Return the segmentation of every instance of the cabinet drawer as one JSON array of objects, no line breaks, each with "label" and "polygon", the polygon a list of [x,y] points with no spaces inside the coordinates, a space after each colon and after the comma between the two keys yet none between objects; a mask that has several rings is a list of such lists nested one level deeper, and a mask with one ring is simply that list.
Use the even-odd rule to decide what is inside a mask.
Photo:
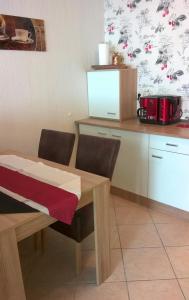
[{"label": "cabinet drawer", "polygon": [[187,139],[175,138],[166,136],[150,135],[150,148],[152,148],[166,151],[184,154],[188,154],[189,156],[189,139]]},{"label": "cabinet drawer", "polygon": [[126,131],[122,131],[115,129],[110,129],[110,138],[119,139],[120,140],[127,135],[127,132]]},{"label": "cabinet drawer", "polygon": [[97,126],[93,126],[81,124],[79,126],[80,135],[81,134],[91,135],[105,137],[109,137],[110,133],[109,129],[107,128]]}]

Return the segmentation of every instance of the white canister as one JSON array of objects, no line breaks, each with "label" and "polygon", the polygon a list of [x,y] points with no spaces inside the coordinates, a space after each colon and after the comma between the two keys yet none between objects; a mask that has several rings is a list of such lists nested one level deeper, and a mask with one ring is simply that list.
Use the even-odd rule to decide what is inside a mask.
[{"label": "white canister", "polygon": [[109,65],[110,55],[109,48],[109,44],[105,43],[100,43],[98,47],[99,51],[99,65]]}]

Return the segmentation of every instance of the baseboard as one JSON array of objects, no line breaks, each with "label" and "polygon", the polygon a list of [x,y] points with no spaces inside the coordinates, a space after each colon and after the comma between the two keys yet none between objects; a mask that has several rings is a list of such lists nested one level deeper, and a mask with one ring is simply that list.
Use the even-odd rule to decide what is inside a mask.
[{"label": "baseboard", "polygon": [[136,203],[142,205],[151,209],[155,209],[163,213],[165,213],[173,215],[173,216],[187,220],[189,220],[189,212],[170,206],[148,198],[143,196],[138,195],[134,193],[128,191],[112,186],[111,187],[111,193],[115,195],[119,196],[125,199]]}]

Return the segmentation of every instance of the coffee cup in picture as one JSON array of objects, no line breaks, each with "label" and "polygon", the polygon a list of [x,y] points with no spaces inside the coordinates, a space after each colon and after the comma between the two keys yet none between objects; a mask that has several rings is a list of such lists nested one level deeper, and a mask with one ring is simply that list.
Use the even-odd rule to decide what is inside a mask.
[{"label": "coffee cup in picture", "polygon": [[17,39],[24,42],[28,41],[29,37],[30,39],[32,35],[32,33],[27,30],[23,29],[15,29],[16,37]]}]

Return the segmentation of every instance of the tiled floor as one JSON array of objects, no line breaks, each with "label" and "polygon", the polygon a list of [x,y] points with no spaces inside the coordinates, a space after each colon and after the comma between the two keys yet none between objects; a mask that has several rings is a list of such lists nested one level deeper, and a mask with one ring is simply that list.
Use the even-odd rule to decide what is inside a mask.
[{"label": "tiled floor", "polygon": [[33,251],[33,241],[31,237],[20,244],[20,253],[22,264],[23,274],[27,296],[27,300],[121,300],[189,300],[189,222],[185,222],[169,215],[163,214],[157,211],[153,211],[115,196],[111,196],[111,261],[112,273],[105,283],[99,286],[95,286],[95,267],[94,244],[93,234],[86,239],[83,243],[83,268],[81,273],[77,278],[75,275],[73,242],[50,229],[46,229],[46,238],[45,253],[42,255]]}]

